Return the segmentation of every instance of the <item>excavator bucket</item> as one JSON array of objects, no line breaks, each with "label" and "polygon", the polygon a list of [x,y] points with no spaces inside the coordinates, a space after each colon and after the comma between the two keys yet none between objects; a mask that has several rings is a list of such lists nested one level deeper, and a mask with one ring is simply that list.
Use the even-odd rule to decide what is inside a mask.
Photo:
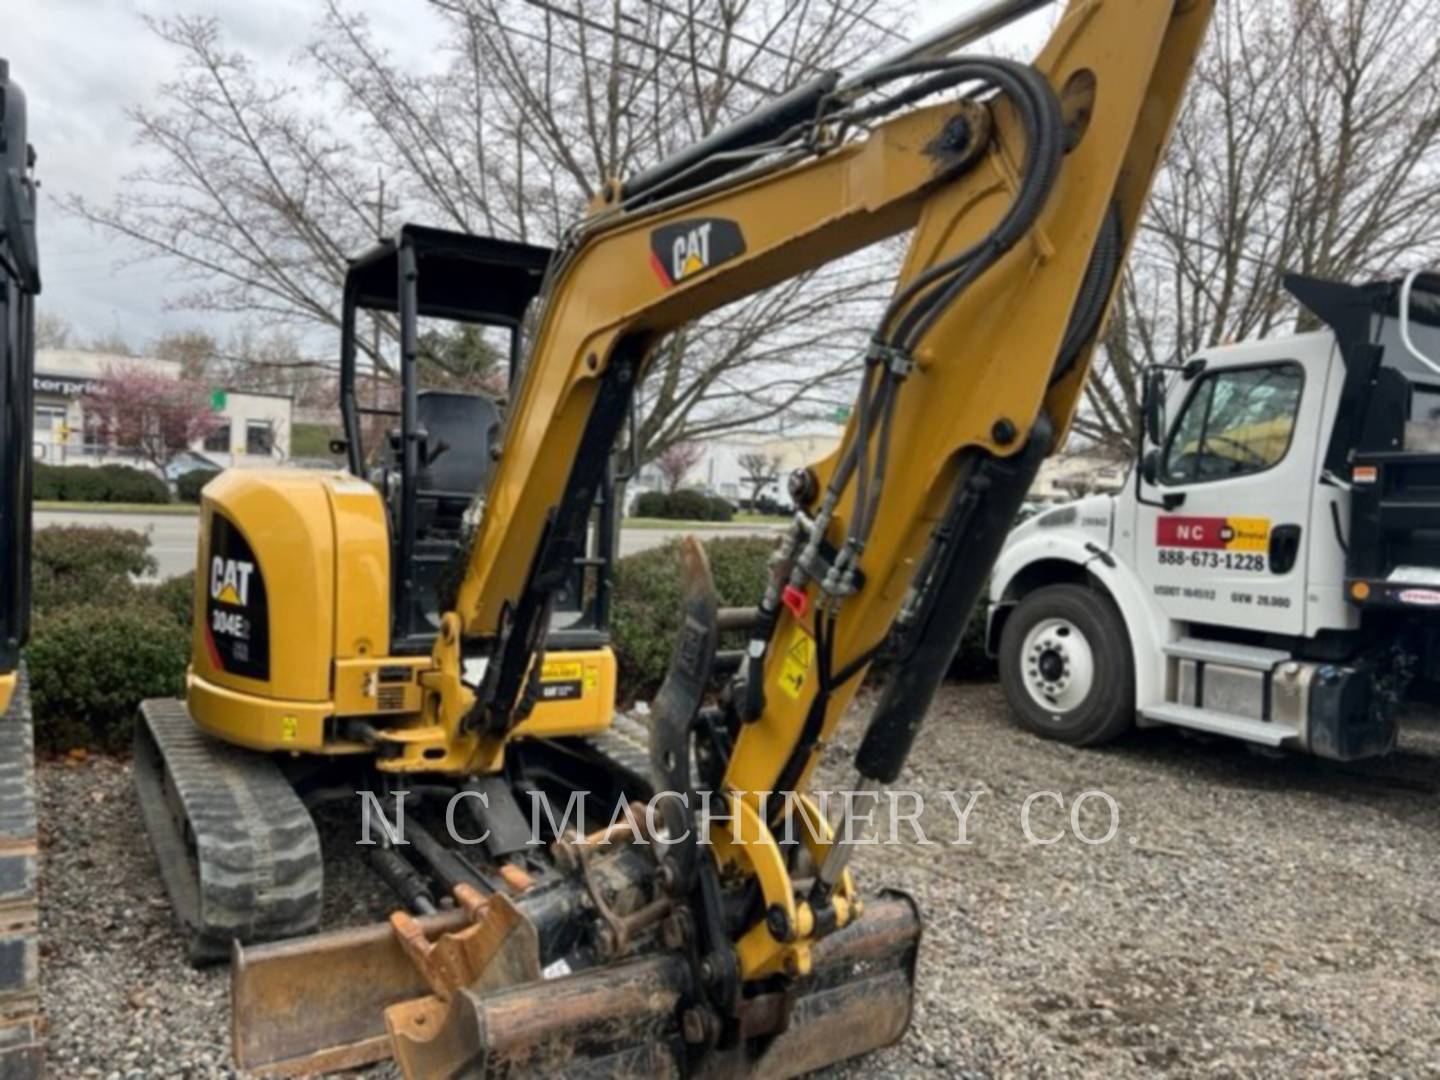
[{"label": "excavator bucket", "polygon": [[[407,1078],[645,1075],[791,1077],[889,1045],[901,1038],[910,1020],[921,923],[914,903],[901,893],[873,897],[860,920],[816,944],[811,974],[801,981],[747,998],[740,1009],[740,1030],[732,1045],[696,1052],[704,1040],[684,1012],[691,974],[682,952],[656,951],[550,978],[526,978],[526,964],[502,963],[511,984],[487,974],[443,997],[437,995],[392,927],[387,924],[235,950],[231,984],[235,1062],[259,1075],[292,1075],[352,1068],[394,1055]],[[416,920],[425,937],[435,941],[472,925],[469,913],[459,909]]]}]

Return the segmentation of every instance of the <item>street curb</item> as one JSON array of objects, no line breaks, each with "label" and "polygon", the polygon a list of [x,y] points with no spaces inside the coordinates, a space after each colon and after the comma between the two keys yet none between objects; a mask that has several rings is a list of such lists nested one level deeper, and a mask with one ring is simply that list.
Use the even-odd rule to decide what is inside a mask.
[{"label": "street curb", "polygon": [[41,513],[69,513],[118,516],[141,516],[196,517],[200,511],[198,506],[178,506],[174,504],[155,504],[150,506],[138,504],[71,503],[50,501],[38,501],[33,504],[33,511]]}]

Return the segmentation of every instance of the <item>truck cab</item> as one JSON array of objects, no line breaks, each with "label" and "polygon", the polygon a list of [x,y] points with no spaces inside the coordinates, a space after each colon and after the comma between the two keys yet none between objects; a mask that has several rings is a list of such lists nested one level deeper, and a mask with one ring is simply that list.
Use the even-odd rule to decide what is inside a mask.
[{"label": "truck cab", "polygon": [[1360,287],[1291,275],[1285,283],[1319,329],[1290,337],[1210,348],[1179,365],[1150,369],[1144,377],[1143,444],[1126,486],[1117,494],[1090,497],[1040,513],[1011,533],[990,584],[987,641],[998,659],[1007,700],[1022,725],[1040,735],[1077,745],[1106,742],[1133,726],[1172,725],[1343,761],[1384,754],[1395,745],[1397,713],[1416,682],[1440,672],[1436,630],[1440,625],[1440,278],[1419,275]]}]

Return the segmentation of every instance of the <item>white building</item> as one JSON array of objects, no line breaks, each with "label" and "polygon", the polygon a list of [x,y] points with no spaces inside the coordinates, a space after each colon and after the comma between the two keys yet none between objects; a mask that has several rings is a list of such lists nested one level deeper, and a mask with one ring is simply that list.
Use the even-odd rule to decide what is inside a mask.
[{"label": "white building", "polygon": [[[733,433],[705,443],[705,453],[678,486],[699,489],[722,497],[738,505],[742,502],[749,503],[756,488],[740,459],[758,453],[772,465],[774,477],[758,494],[788,506],[790,502],[787,486],[788,477],[795,469],[817,462],[835,451],[840,441],[840,434],[760,435]],[[666,483],[654,463],[644,467],[627,493],[627,499],[646,491],[663,490]]]},{"label": "white building", "polygon": [[[86,424],[83,398],[93,392],[109,370],[138,366],[173,378],[181,375],[179,362],[143,357],[128,357],[87,351],[38,349],[34,382],[34,459],[58,465],[94,465],[116,463],[146,467],[133,451],[103,442],[94,424]],[[218,423],[170,466],[172,475],[194,468],[254,467],[285,462],[290,456],[293,403],[288,396],[216,388],[212,389],[212,405],[219,417]]]}]

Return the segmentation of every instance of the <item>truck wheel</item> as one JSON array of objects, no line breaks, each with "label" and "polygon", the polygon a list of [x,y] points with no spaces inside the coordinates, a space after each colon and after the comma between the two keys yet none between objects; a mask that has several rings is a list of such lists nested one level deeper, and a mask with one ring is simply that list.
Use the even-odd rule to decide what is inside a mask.
[{"label": "truck wheel", "polygon": [[1060,584],[1038,589],[1023,598],[1004,624],[1000,648],[1001,682],[1009,704],[1022,726],[1039,736],[1077,746],[1093,746],[1112,740],[1132,727],[1134,719],[1133,659],[1121,617],[1108,597],[1082,585]]}]

